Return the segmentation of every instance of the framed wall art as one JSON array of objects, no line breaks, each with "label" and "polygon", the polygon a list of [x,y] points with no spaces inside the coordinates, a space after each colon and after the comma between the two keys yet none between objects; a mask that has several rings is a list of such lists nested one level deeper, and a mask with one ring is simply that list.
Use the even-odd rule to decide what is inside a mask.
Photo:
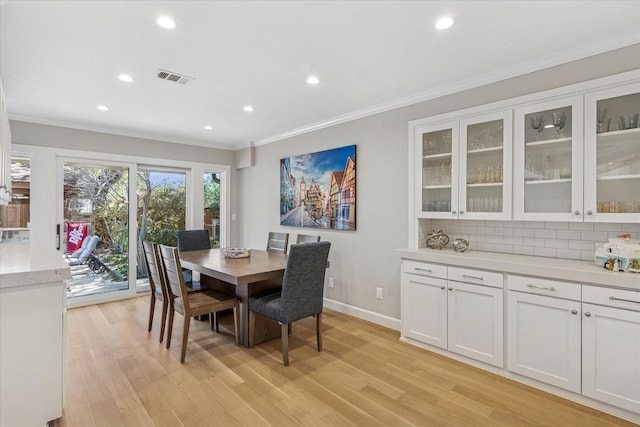
[{"label": "framed wall art", "polygon": [[356,146],[352,145],[334,149],[289,157],[280,160],[280,225],[289,226],[343,230],[356,230]]}]

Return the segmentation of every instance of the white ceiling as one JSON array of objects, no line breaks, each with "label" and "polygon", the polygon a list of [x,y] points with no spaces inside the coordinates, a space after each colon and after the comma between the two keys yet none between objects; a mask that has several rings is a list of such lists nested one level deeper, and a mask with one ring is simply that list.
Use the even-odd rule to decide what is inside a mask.
[{"label": "white ceiling", "polygon": [[[12,119],[191,144],[232,149],[267,143],[291,135],[540,69],[640,42],[640,1],[106,1],[0,1],[0,73]],[[159,67],[196,78],[185,85],[164,81],[156,77]],[[434,29],[435,20],[447,12],[457,23],[447,31]],[[178,25],[173,31],[161,28],[154,22],[159,14],[171,15]],[[320,84],[311,88],[305,81],[311,73],[320,77]],[[133,75],[135,82],[126,84],[116,78],[121,72]],[[110,107],[109,113],[96,110],[101,103]],[[250,114],[242,110],[248,103],[256,110]]]}]

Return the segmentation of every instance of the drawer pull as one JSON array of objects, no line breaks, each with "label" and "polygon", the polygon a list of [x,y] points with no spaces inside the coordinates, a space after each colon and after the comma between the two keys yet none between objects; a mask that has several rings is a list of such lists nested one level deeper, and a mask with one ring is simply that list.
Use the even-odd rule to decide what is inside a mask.
[{"label": "drawer pull", "polygon": [[591,317],[591,313],[590,312],[586,312],[583,314],[587,317]]},{"label": "drawer pull", "polygon": [[440,288],[441,290],[445,290],[445,286],[441,286]]},{"label": "drawer pull", "polygon": [[572,314],[576,315],[577,314],[577,310],[576,309],[572,309],[571,311],[571,315]]},{"label": "drawer pull", "polygon": [[551,286],[547,287],[548,286],[543,286],[531,284],[527,284],[527,287],[530,288],[545,290],[552,291],[552,292],[555,291],[555,288]]},{"label": "drawer pull", "polygon": [[434,272],[430,269],[428,269],[416,267],[415,269],[416,271],[420,271],[429,273],[433,273]]},{"label": "drawer pull", "polygon": [[453,291],[455,289],[453,287],[449,287],[448,289],[449,291]]},{"label": "drawer pull", "polygon": [[468,279],[483,280],[485,279],[483,277],[475,276],[464,274],[461,276]]},{"label": "drawer pull", "polygon": [[630,303],[640,304],[640,301],[637,301],[625,299],[617,298],[613,296],[610,296],[609,299],[613,301],[629,302]]}]

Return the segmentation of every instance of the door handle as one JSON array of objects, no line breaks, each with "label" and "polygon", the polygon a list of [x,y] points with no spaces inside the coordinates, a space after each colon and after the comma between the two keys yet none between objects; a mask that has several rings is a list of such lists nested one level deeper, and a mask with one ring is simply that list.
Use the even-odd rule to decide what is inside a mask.
[{"label": "door handle", "polygon": [[56,250],[60,250],[60,243],[61,245],[60,239],[61,235],[60,234],[61,229],[60,224],[57,224],[56,227],[56,233],[57,243]]}]

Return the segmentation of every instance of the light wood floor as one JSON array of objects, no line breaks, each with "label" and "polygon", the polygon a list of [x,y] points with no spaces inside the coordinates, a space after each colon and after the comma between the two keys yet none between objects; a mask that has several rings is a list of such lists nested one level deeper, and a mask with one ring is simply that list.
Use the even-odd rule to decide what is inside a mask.
[{"label": "light wood floor", "polygon": [[152,334],[147,334],[148,295],[129,300],[73,309],[67,315],[68,338],[64,414],[53,426],[290,426],[563,426],[629,426],[633,424],[398,341],[398,332],[325,309],[323,353],[316,352],[312,318],[295,323],[290,341],[290,367],[284,368],[277,339],[250,349],[235,346],[232,335],[222,331],[217,335],[210,330],[206,322],[193,321],[185,364],[179,364],[182,323],[182,317],[177,314],[171,350],[158,343],[159,312],[157,308]]}]

